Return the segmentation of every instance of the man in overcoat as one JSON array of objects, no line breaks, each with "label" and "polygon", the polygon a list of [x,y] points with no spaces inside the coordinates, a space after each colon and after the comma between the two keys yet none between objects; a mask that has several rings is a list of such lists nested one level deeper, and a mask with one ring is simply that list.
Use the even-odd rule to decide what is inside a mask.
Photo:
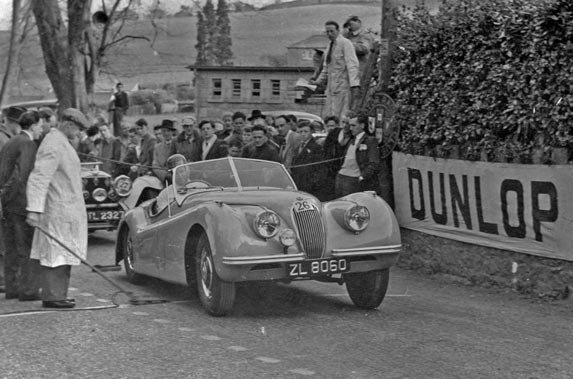
[{"label": "man in overcoat", "polygon": [[343,162],[335,180],[335,197],[338,198],[356,192],[369,190],[379,192],[378,175],[380,160],[377,138],[367,135],[365,132],[368,122],[368,117],[360,116],[351,118],[349,122],[352,136],[351,140],[347,144]]},{"label": "man in overcoat", "polygon": [[[27,183],[27,221],[30,225],[44,229],[64,243],[84,260],[87,254],[87,220],[81,178],[81,164],[73,144],[77,144],[80,130],[88,128],[89,124],[85,116],[77,109],[69,108],[63,112],[58,128],[52,129],[45,137],[37,152],[35,165]],[[51,308],[73,308],[76,301],[67,297],[72,264],[77,266],[82,262],[38,229],[35,230],[30,258],[40,260],[41,267],[42,307]]]},{"label": "man in overcoat", "polygon": [[34,166],[37,149],[37,141],[42,135],[41,119],[37,111],[28,111],[21,116],[19,121],[22,131],[17,135],[11,138],[0,152],[0,194],[4,217],[3,221],[4,241],[6,249],[4,274],[6,286],[6,299],[12,299],[17,298],[21,301],[40,300],[39,293],[39,260],[29,259],[34,232],[34,228],[26,223],[26,186],[28,178]]},{"label": "man in overcoat", "polygon": [[153,170],[153,174],[161,180],[162,184],[166,180],[170,180],[170,174],[167,165],[169,156],[176,154],[176,147],[174,139],[173,132],[176,131],[173,121],[167,119],[162,121],[161,127],[162,135],[162,141],[154,146]]},{"label": "man in overcoat", "polygon": [[149,131],[147,121],[142,118],[136,121],[136,130],[141,139],[140,146],[141,147],[140,152],[138,156],[140,166],[138,173],[140,175],[151,175],[152,171],[151,167],[153,163],[154,155],[154,149],[156,144],[156,140],[153,134]]},{"label": "man in overcoat", "polygon": [[129,107],[129,99],[127,93],[123,91],[123,83],[116,83],[116,91],[113,95],[110,104],[110,111],[113,112],[113,119],[112,117],[114,132],[115,137],[121,135],[121,125],[123,118],[127,111]]}]

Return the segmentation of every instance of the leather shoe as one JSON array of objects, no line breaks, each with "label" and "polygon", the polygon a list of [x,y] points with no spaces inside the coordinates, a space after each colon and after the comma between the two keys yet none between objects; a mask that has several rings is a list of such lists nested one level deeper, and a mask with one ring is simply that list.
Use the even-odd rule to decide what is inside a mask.
[{"label": "leather shoe", "polygon": [[45,308],[74,308],[75,306],[75,301],[72,299],[65,299],[67,300],[47,301],[42,301],[42,306]]},{"label": "leather shoe", "polygon": [[30,295],[20,295],[19,297],[19,301],[34,301],[41,300],[41,298],[39,294],[34,294]]}]

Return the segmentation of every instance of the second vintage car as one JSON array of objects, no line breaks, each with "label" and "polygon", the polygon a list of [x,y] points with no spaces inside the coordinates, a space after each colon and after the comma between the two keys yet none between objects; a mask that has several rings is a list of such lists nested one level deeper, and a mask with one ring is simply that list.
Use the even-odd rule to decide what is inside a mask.
[{"label": "second vintage car", "polygon": [[88,223],[88,230],[93,231],[102,229],[107,230],[111,230],[116,229],[125,212],[126,208],[119,203],[120,199],[124,198],[130,194],[132,182],[127,176],[119,176],[113,180],[110,174],[99,169],[101,162],[83,162],[81,172],[84,199],[86,208]]},{"label": "second vintage car", "polygon": [[274,162],[229,157],[219,159],[189,163],[175,167],[173,171],[173,184],[167,187],[154,199],[147,201],[127,212],[119,227],[116,245],[116,262],[123,260],[128,280],[138,282],[146,275],[196,288],[203,306],[211,315],[220,316],[229,312],[234,305],[236,282],[255,281],[273,281],[316,280],[346,284],[348,294],[356,306],[368,309],[378,307],[384,299],[388,287],[390,267],[396,262],[401,246],[399,226],[390,207],[373,192],[355,193],[333,201],[322,203],[314,196],[296,190],[296,186],[283,165]]}]

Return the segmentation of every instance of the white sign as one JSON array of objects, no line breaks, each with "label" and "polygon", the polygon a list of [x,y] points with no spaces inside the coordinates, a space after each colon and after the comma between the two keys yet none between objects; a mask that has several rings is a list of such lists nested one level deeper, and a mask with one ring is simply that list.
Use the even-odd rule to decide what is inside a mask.
[{"label": "white sign", "polygon": [[565,165],[555,166],[476,162],[409,155],[395,152],[393,156],[393,174],[396,215],[401,226],[407,228],[442,237],[480,245],[535,255],[573,261],[573,172],[573,166]]}]

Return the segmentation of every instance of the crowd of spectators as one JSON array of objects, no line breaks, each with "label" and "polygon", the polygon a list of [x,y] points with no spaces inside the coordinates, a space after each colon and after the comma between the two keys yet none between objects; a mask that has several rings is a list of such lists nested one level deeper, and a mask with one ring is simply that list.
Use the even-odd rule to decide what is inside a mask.
[{"label": "crowd of spectators", "polygon": [[112,176],[127,175],[133,180],[142,175],[154,175],[164,182],[168,177],[167,159],[174,154],[180,154],[189,162],[213,159],[229,156],[274,161],[285,165],[299,189],[310,193],[325,201],[360,190],[378,190],[377,178],[378,158],[377,141],[367,133],[367,118],[362,117],[344,118],[340,120],[335,116],[328,117],[323,121],[298,120],[293,114],[286,114],[275,117],[264,115],[260,110],[253,110],[249,118],[244,112],[224,113],[221,120],[204,119],[199,121],[190,116],[182,118],[180,122],[165,119],[158,125],[151,128],[143,117],[130,126],[126,120],[122,121],[119,137],[113,137],[105,120],[100,119],[84,133],[78,148],[81,161],[101,161],[103,170],[109,172]]}]

